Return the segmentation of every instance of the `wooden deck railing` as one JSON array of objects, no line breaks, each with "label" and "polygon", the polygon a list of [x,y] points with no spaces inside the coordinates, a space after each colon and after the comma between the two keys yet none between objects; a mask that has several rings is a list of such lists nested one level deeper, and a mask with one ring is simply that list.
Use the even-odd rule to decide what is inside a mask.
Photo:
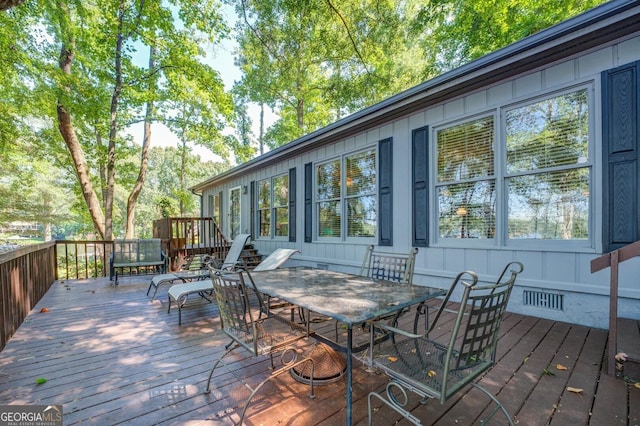
[{"label": "wooden deck railing", "polygon": [[610,310],[608,344],[608,375],[615,376],[615,364],[614,360],[617,353],[618,305],[618,288],[619,264],[636,256],[640,256],[640,241],[638,241],[599,257],[591,261],[591,273],[610,267]]},{"label": "wooden deck railing", "polygon": [[[56,280],[97,278],[109,276],[109,258],[112,248],[112,242],[100,240],[92,241],[58,240],[40,244],[28,246],[0,254],[0,351],[4,348],[7,341],[12,336],[28,314]],[[210,218],[168,218],[154,221],[154,237],[163,239],[163,247],[171,259],[180,255],[201,254],[212,254],[224,259],[229,244],[215,222]]]},{"label": "wooden deck railing", "polygon": [[213,218],[197,217],[178,217],[174,218],[164,218],[153,221],[153,234],[154,238],[161,238],[166,245],[167,249],[167,254],[171,262],[180,256],[198,254],[208,254],[221,255],[228,249],[229,243],[227,239],[223,234],[216,223]]},{"label": "wooden deck railing", "polygon": [[56,278],[56,271],[55,242],[49,242],[40,244],[28,246],[0,254],[0,351],[4,348],[7,341],[12,336],[28,314],[52,285]]},{"label": "wooden deck railing", "polygon": [[104,277],[109,275],[109,257],[111,253],[113,245],[111,241],[98,240],[94,241],[58,240],[55,243],[57,271],[56,279],[80,279]]}]

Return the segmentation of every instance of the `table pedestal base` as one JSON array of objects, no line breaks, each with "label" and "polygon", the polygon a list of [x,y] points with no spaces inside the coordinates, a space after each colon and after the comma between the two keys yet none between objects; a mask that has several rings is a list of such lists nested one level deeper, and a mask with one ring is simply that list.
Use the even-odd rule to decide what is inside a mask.
[{"label": "table pedestal base", "polygon": [[[311,350],[304,354],[303,358],[311,358],[313,361],[314,369],[313,374],[314,386],[332,383],[341,379],[344,375],[346,371],[346,360],[341,354],[329,346],[323,343],[316,343]],[[290,370],[290,373],[296,380],[306,384],[310,384],[310,363],[303,363]]]}]

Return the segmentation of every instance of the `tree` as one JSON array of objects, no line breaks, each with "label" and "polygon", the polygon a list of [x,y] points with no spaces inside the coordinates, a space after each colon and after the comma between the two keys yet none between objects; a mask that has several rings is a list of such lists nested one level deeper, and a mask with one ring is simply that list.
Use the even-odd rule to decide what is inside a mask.
[{"label": "tree", "polygon": [[24,3],[25,0],[0,0],[0,11],[3,11],[19,5],[23,3]]},{"label": "tree", "polygon": [[59,168],[47,161],[39,158],[32,145],[30,152],[4,152],[0,157],[0,219],[0,223],[21,222],[39,223],[43,225],[44,235],[44,240],[50,240],[52,235],[52,226],[57,223],[62,223],[72,215],[67,199],[74,198],[73,189],[68,186],[69,177],[65,170]]},{"label": "tree", "polygon": [[[169,147],[165,148],[153,147],[149,153],[149,169],[148,178],[140,197],[140,211],[136,218],[135,226],[143,236],[151,236],[152,231],[151,224],[153,220],[166,215],[175,216],[181,213],[185,216],[200,216],[198,196],[185,189],[207,178],[220,173],[230,167],[229,163],[222,162],[216,163],[210,162],[202,162],[199,156],[193,155],[187,146],[185,153],[183,147]],[[183,211],[179,212],[179,204],[183,204]],[[184,190],[180,185],[184,179]],[[181,165],[184,164],[184,173]]]},{"label": "tree", "polygon": [[266,105],[276,111],[280,118],[266,133],[265,142],[272,147],[283,144],[392,95],[500,48],[600,4],[603,0],[576,1],[544,0],[532,3],[524,0],[482,0],[478,1],[450,0],[421,1],[321,0],[294,2],[283,0],[244,0],[236,3],[240,22],[238,32],[238,62],[243,72],[239,92],[253,102]]},{"label": "tree", "polygon": [[[178,1],[170,6],[155,2],[124,0],[95,3],[69,0],[55,3],[45,2],[23,12],[18,7],[8,12],[18,19],[16,27],[22,26],[19,33],[25,40],[12,64],[19,68],[16,62],[31,54],[26,62],[32,69],[22,66],[21,73],[9,73],[5,81],[15,80],[44,96],[33,113],[45,127],[55,125],[65,145],[85,203],[97,232],[102,238],[111,239],[114,232],[114,198],[117,187],[129,188],[128,204],[124,212],[126,220],[122,222],[128,235],[132,235],[131,227],[137,198],[144,184],[146,172],[146,156],[151,143],[150,124],[154,122],[168,122],[173,120],[175,102],[182,102],[185,107],[198,103],[192,110],[198,112],[204,104],[208,111],[208,129],[223,129],[230,116],[230,101],[216,72],[203,64],[205,43],[216,43],[227,32],[215,1],[198,2],[198,7],[190,0]],[[147,125],[137,173],[129,173],[128,164],[120,163],[135,147],[122,131],[130,124],[144,121]],[[200,93],[173,91],[168,88],[176,75],[201,87]],[[199,140],[224,156],[228,155],[227,139],[217,135],[216,141],[204,137]],[[153,53],[143,65],[135,62],[145,47]],[[8,41],[9,35],[3,33],[2,42]],[[199,115],[193,114],[190,120],[200,120]],[[208,131],[206,137],[216,132]]]},{"label": "tree", "polygon": [[246,0],[240,3],[237,10],[241,19],[238,38],[239,48],[239,62],[244,74],[238,91],[258,104],[265,104],[277,111],[280,119],[265,135],[265,143],[273,148],[308,133],[391,93],[397,88],[393,50],[406,41],[401,37],[402,9],[391,2],[356,1],[333,2],[328,0],[314,0],[305,2]]},{"label": "tree", "polygon": [[606,0],[542,0],[534,2],[526,0],[479,0],[475,1],[457,0],[436,0],[421,4],[411,24],[411,34],[415,41],[426,53],[426,60],[422,65],[424,79],[430,78],[457,67],[574,16],[600,4]]}]

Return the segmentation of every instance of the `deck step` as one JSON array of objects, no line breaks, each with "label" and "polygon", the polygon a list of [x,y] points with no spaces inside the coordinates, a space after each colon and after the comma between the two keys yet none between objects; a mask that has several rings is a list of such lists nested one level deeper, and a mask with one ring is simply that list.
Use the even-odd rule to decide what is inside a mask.
[{"label": "deck step", "polygon": [[252,244],[245,245],[245,247],[241,255],[241,259],[248,268],[248,269],[252,269],[260,263],[262,259],[262,255],[259,254],[257,249],[255,249]]},{"label": "deck step", "polygon": [[616,360],[616,376],[632,382],[640,382],[640,321],[631,319],[618,318],[618,333],[617,340],[618,354],[626,354],[626,357],[618,356]]}]

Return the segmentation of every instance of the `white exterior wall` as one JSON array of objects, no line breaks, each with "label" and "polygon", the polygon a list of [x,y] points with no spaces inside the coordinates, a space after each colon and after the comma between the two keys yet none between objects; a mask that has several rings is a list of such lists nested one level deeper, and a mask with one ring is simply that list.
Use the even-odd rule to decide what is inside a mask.
[{"label": "white exterior wall", "polygon": [[[353,137],[306,152],[299,157],[286,159],[275,165],[251,172],[221,186],[207,188],[203,193],[203,202],[208,202],[208,196],[223,191],[224,232],[228,233],[229,189],[288,172],[291,167],[297,167],[296,206],[297,240],[294,244],[285,239],[256,239],[253,245],[266,255],[278,247],[298,248],[303,255],[296,257],[298,263],[351,272],[357,272],[367,244],[318,241],[304,243],[304,164],[322,161],[369,146],[374,146],[384,138],[393,137],[393,246],[384,249],[405,253],[410,249],[412,232],[411,211],[411,140],[412,130],[428,125],[431,132],[434,127],[472,115],[494,111],[499,120],[500,107],[564,88],[586,83],[593,84],[593,188],[593,248],[568,251],[551,250],[543,245],[529,248],[490,244],[470,247],[448,247],[431,242],[429,247],[419,249],[415,271],[415,282],[447,288],[457,272],[473,269],[485,281],[495,280],[507,261],[518,260],[524,264],[526,270],[519,277],[509,305],[509,311],[600,328],[608,328],[609,290],[609,269],[590,274],[590,262],[602,253],[602,118],[600,73],[640,59],[640,36],[587,54],[455,99],[385,125],[367,130]],[[622,263],[620,270],[619,316],[640,319],[640,258]],[[563,310],[523,305],[524,290],[547,292],[564,296]],[[242,197],[242,232],[250,232],[249,190]],[[434,139],[431,133],[429,140],[431,146]]]}]

